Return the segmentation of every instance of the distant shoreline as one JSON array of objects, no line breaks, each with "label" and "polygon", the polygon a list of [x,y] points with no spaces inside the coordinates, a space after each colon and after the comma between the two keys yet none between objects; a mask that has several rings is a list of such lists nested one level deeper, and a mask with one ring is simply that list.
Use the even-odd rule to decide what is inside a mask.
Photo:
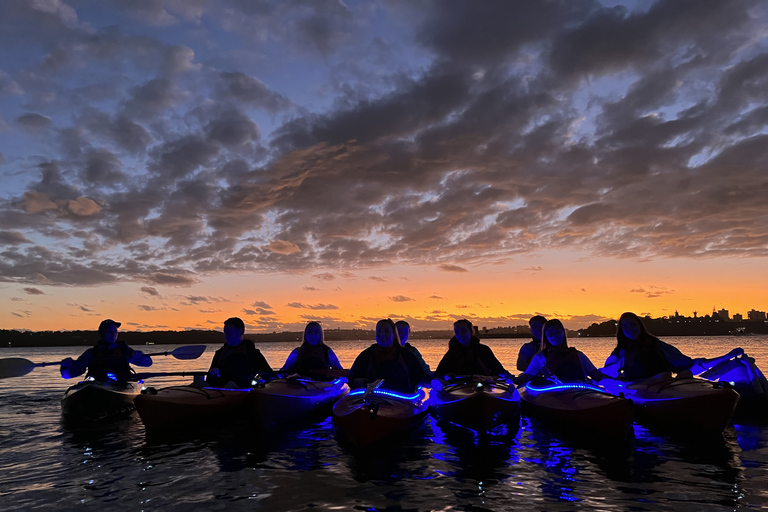
[{"label": "distant shoreline", "polygon": [[[0,330],[0,348],[63,346],[92,346],[99,340],[98,331],[43,331],[39,332],[7,330]],[[224,343],[223,333],[219,331],[120,331],[119,338],[132,346],[153,345],[184,345],[203,344],[215,346]],[[375,331],[358,329],[330,329],[325,332],[325,341],[334,342],[375,340]],[[290,332],[246,333],[245,338],[250,339],[256,343],[298,343],[302,338],[303,332]],[[569,338],[573,340],[587,338],[615,338],[615,327],[606,330],[602,323],[597,330],[594,325],[590,328],[577,331],[568,331]],[[691,336],[729,336],[733,333],[710,329],[708,333],[702,329],[689,329],[693,332],[663,332],[649,327],[649,331],[660,337]],[[453,331],[443,330],[433,331],[413,331],[409,340],[443,340],[447,342],[453,335]],[[481,332],[477,333],[480,339],[517,339],[530,340],[530,334],[526,332]],[[733,337],[768,334],[767,328],[765,332],[754,332],[750,331]]]}]

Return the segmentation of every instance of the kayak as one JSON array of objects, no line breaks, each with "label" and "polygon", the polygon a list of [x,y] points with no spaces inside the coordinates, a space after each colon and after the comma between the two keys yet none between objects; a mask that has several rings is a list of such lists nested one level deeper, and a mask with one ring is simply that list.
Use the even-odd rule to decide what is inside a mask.
[{"label": "kayak", "polygon": [[739,394],[732,389],[705,380],[693,378],[674,378],[668,371],[647,379],[632,381],[613,381],[605,386],[614,394],[621,393],[632,401],[636,420],[649,426],[669,430],[674,430],[692,434],[720,434],[727,427],[739,400]]},{"label": "kayak", "polygon": [[257,419],[264,425],[269,425],[293,420],[323,411],[329,412],[333,403],[350,391],[345,378],[338,378],[331,381],[316,380],[295,376],[268,381],[253,388],[248,397],[248,406]]},{"label": "kayak", "polygon": [[546,379],[536,379],[520,389],[520,393],[526,413],[567,430],[575,433],[604,438],[622,439],[626,437],[632,428],[633,414],[631,402],[624,398],[612,395],[602,388],[588,383],[556,383]]},{"label": "kayak", "polygon": [[134,399],[135,406],[147,430],[161,430],[180,427],[193,427],[206,422],[220,421],[231,418],[247,417],[247,398],[251,388],[235,388],[229,389],[189,385],[185,386],[173,386],[156,390],[150,386]]},{"label": "kayak", "polygon": [[332,419],[335,427],[340,436],[358,447],[366,446],[406,431],[422,422],[428,414],[429,400],[429,389],[423,387],[411,395],[385,390],[354,389],[337,401],[332,410]]},{"label": "kayak", "polygon": [[511,424],[519,421],[521,398],[516,388],[500,378],[487,377],[482,380],[477,380],[468,377],[455,382],[445,384],[437,380],[433,381],[433,386],[430,396],[430,412],[435,418],[444,420],[475,431],[479,433],[485,433],[500,425]]},{"label": "kayak", "polygon": [[139,385],[130,383],[103,382],[94,380],[85,380],[67,389],[61,400],[62,414],[68,421],[85,422],[96,422],[117,419],[127,416],[134,410],[134,398],[139,394]]},{"label": "kayak", "polygon": [[754,359],[745,355],[726,361],[717,365],[702,373],[697,377],[714,382],[719,382],[731,387],[741,395],[736,407],[735,416],[742,418],[763,418],[768,417],[768,382],[762,372],[755,364]]}]

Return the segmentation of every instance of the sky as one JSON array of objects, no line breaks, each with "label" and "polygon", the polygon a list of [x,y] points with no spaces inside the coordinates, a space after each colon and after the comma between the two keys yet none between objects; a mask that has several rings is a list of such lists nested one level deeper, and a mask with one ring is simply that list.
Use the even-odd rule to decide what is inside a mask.
[{"label": "sky", "polygon": [[124,330],[220,329],[226,317],[241,316],[250,332],[296,330],[312,319],[329,328],[372,328],[379,318],[407,319],[415,330],[448,328],[459,317],[483,327],[523,325],[533,313],[558,318],[574,329],[632,312],[651,316],[707,314],[724,307],[732,314],[768,308],[768,3],[746,0],[602,1],[524,1],[2,0],[0,8],[0,262],[0,328],[42,330],[95,329],[103,317],[122,321]]}]

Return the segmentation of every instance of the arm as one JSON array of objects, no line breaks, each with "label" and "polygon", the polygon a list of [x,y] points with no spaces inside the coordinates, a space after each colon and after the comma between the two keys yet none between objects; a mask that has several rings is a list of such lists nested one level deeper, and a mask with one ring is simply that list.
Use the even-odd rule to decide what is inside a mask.
[{"label": "arm", "polygon": [[355,359],[349,373],[348,381],[351,388],[356,388],[365,387],[369,381],[367,377],[365,369],[368,367],[368,349],[366,349]]},{"label": "arm", "polygon": [[87,349],[76,361],[68,357],[61,361],[60,372],[63,378],[67,379],[76,377],[85,372],[93,357],[93,349]]},{"label": "arm", "polygon": [[484,363],[488,368],[493,375],[498,375],[505,378],[512,378],[512,375],[508,372],[506,370],[500,362],[495,356],[490,348],[490,347],[485,346],[484,354],[483,355]]},{"label": "arm", "polygon": [[545,360],[543,354],[538,353],[532,358],[530,363],[524,372],[518,376],[512,379],[515,384],[519,386],[527,383],[540,373],[546,361]]},{"label": "arm", "polygon": [[289,355],[285,362],[280,370],[282,372],[290,372],[295,364],[299,354],[300,348],[295,348]]},{"label": "arm", "polygon": [[129,360],[130,364],[143,367],[147,367],[152,366],[153,362],[150,356],[146,355],[140,350],[132,350],[132,354]]},{"label": "arm", "polygon": [[602,373],[607,376],[617,378],[621,370],[623,363],[623,352],[620,351],[619,355],[612,354],[606,359]]},{"label": "arm", "polygon": [[728,353],[722,356],[711,358],[698,358],[694,359],[690,369],[693,374],[697,375],[721,363],[743,355],[744,351],[742,348],[737,348],[732,350]]},{"label": "arm", "polygon": [[251,356],[252,363],[257,373],[272,373],[273,371],[271,367],[264,356],[259,350],[254,348],[254,351]]},{"label": "arm", "polygon": [[343,368],[338,358],[331,348],[329,346],[328,350],[328,354],[330,365],[332,369],[339,370],[343,369]]},{"label": "arm", "polygon": [[579,351],[579,358],[585,373],[588,376],[594,380],[599,381],[603,380],[605,378],[610,378],[609,376],[597,369],[591,361],[586,355]]},{"label": "arm", "polygon": [[530,347],[529,343],[525,343],[519,350],[518,357],[516,363],[516,367],[518,371],[524,372],[530,363],[531,359],[534,354],[531,354],[529,347]]}]

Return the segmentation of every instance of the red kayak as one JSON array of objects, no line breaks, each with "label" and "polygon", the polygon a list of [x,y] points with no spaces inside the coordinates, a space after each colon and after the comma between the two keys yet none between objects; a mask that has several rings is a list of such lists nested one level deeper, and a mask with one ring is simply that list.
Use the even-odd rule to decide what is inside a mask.
[{"label": "red kayak", "polygon": [[62,413],[66,420],[77,422],[96,422],[117,419],[128,416],[134,409],[134,398],[139,394],[139,388],[137,384],[127,383],[105,382],[93,380],[85,380],[67,389],[61,400]]},{"label": "red kayak", "polygon": [[668,371],[650,378],[633,381],[613,381],[608,387],[613,394],[621,393],[632,402],[636,420],[649,426],[667,430],[673,430],[693,434],[720,434],[729,424],[740,396],[736,391],[702,379],[673,377]]},{"label": "red kayak", "polygon": [[721,363],[704,372],[697,377],[732,387],[740,396],[735,413],[739,418],[746,419],[752,418],[761,419],[768,417],[768,381],[762,372],[756,365],[754,358],[744,355]]},{"label": "red kayak", "polygon": [[514,424],[519,422],[521,399],[520,395],[516,388],[500,378],[475,376],[463,378],[444,384],[440,381],[433,381],[433,387],[430,396],[430,411],[435,417],[481,433],[487,432],[498,426]]},{"label": "red kayak", "polygon": [[520,391],[525,411],[529,414],[564,430],[603,438],[624,439],[632,428],[633,416],[632,406],[630,400],[612,395],[602,388],[586,383],[557,383],[542,379],[537,379],[523,387]]},{"label": "red kayak", "polygon": [[331,381],[315,380],[297,376],[274,380],[253,388],[248,398],[249,407],[259,421],[265,425],[269,425],[294,420],[324,411],[328,414],[333,403],[350,391],[345,378],[338,378]]},{"label": "red kayak", "polygon": [[134,401],[137,410],[143,422],[148,430],[163,430],[171,428],[194,426],[204,422],[218,421],[228,418],[247,417],[248,411],[246,401],[251,388],[235,389],[228,389],[191,386],[174,386],[157,390],[149,388],[136,397]]},{"label": "red kayak", "polygon": [[423,421],[427,415],[429,404],[429,389],[422,388],[410,395],[386,390],[355,389],[335,403],[332,412],[333,422],[339,434],[354,445],[360,447],[365,446],[406,431]]}]

